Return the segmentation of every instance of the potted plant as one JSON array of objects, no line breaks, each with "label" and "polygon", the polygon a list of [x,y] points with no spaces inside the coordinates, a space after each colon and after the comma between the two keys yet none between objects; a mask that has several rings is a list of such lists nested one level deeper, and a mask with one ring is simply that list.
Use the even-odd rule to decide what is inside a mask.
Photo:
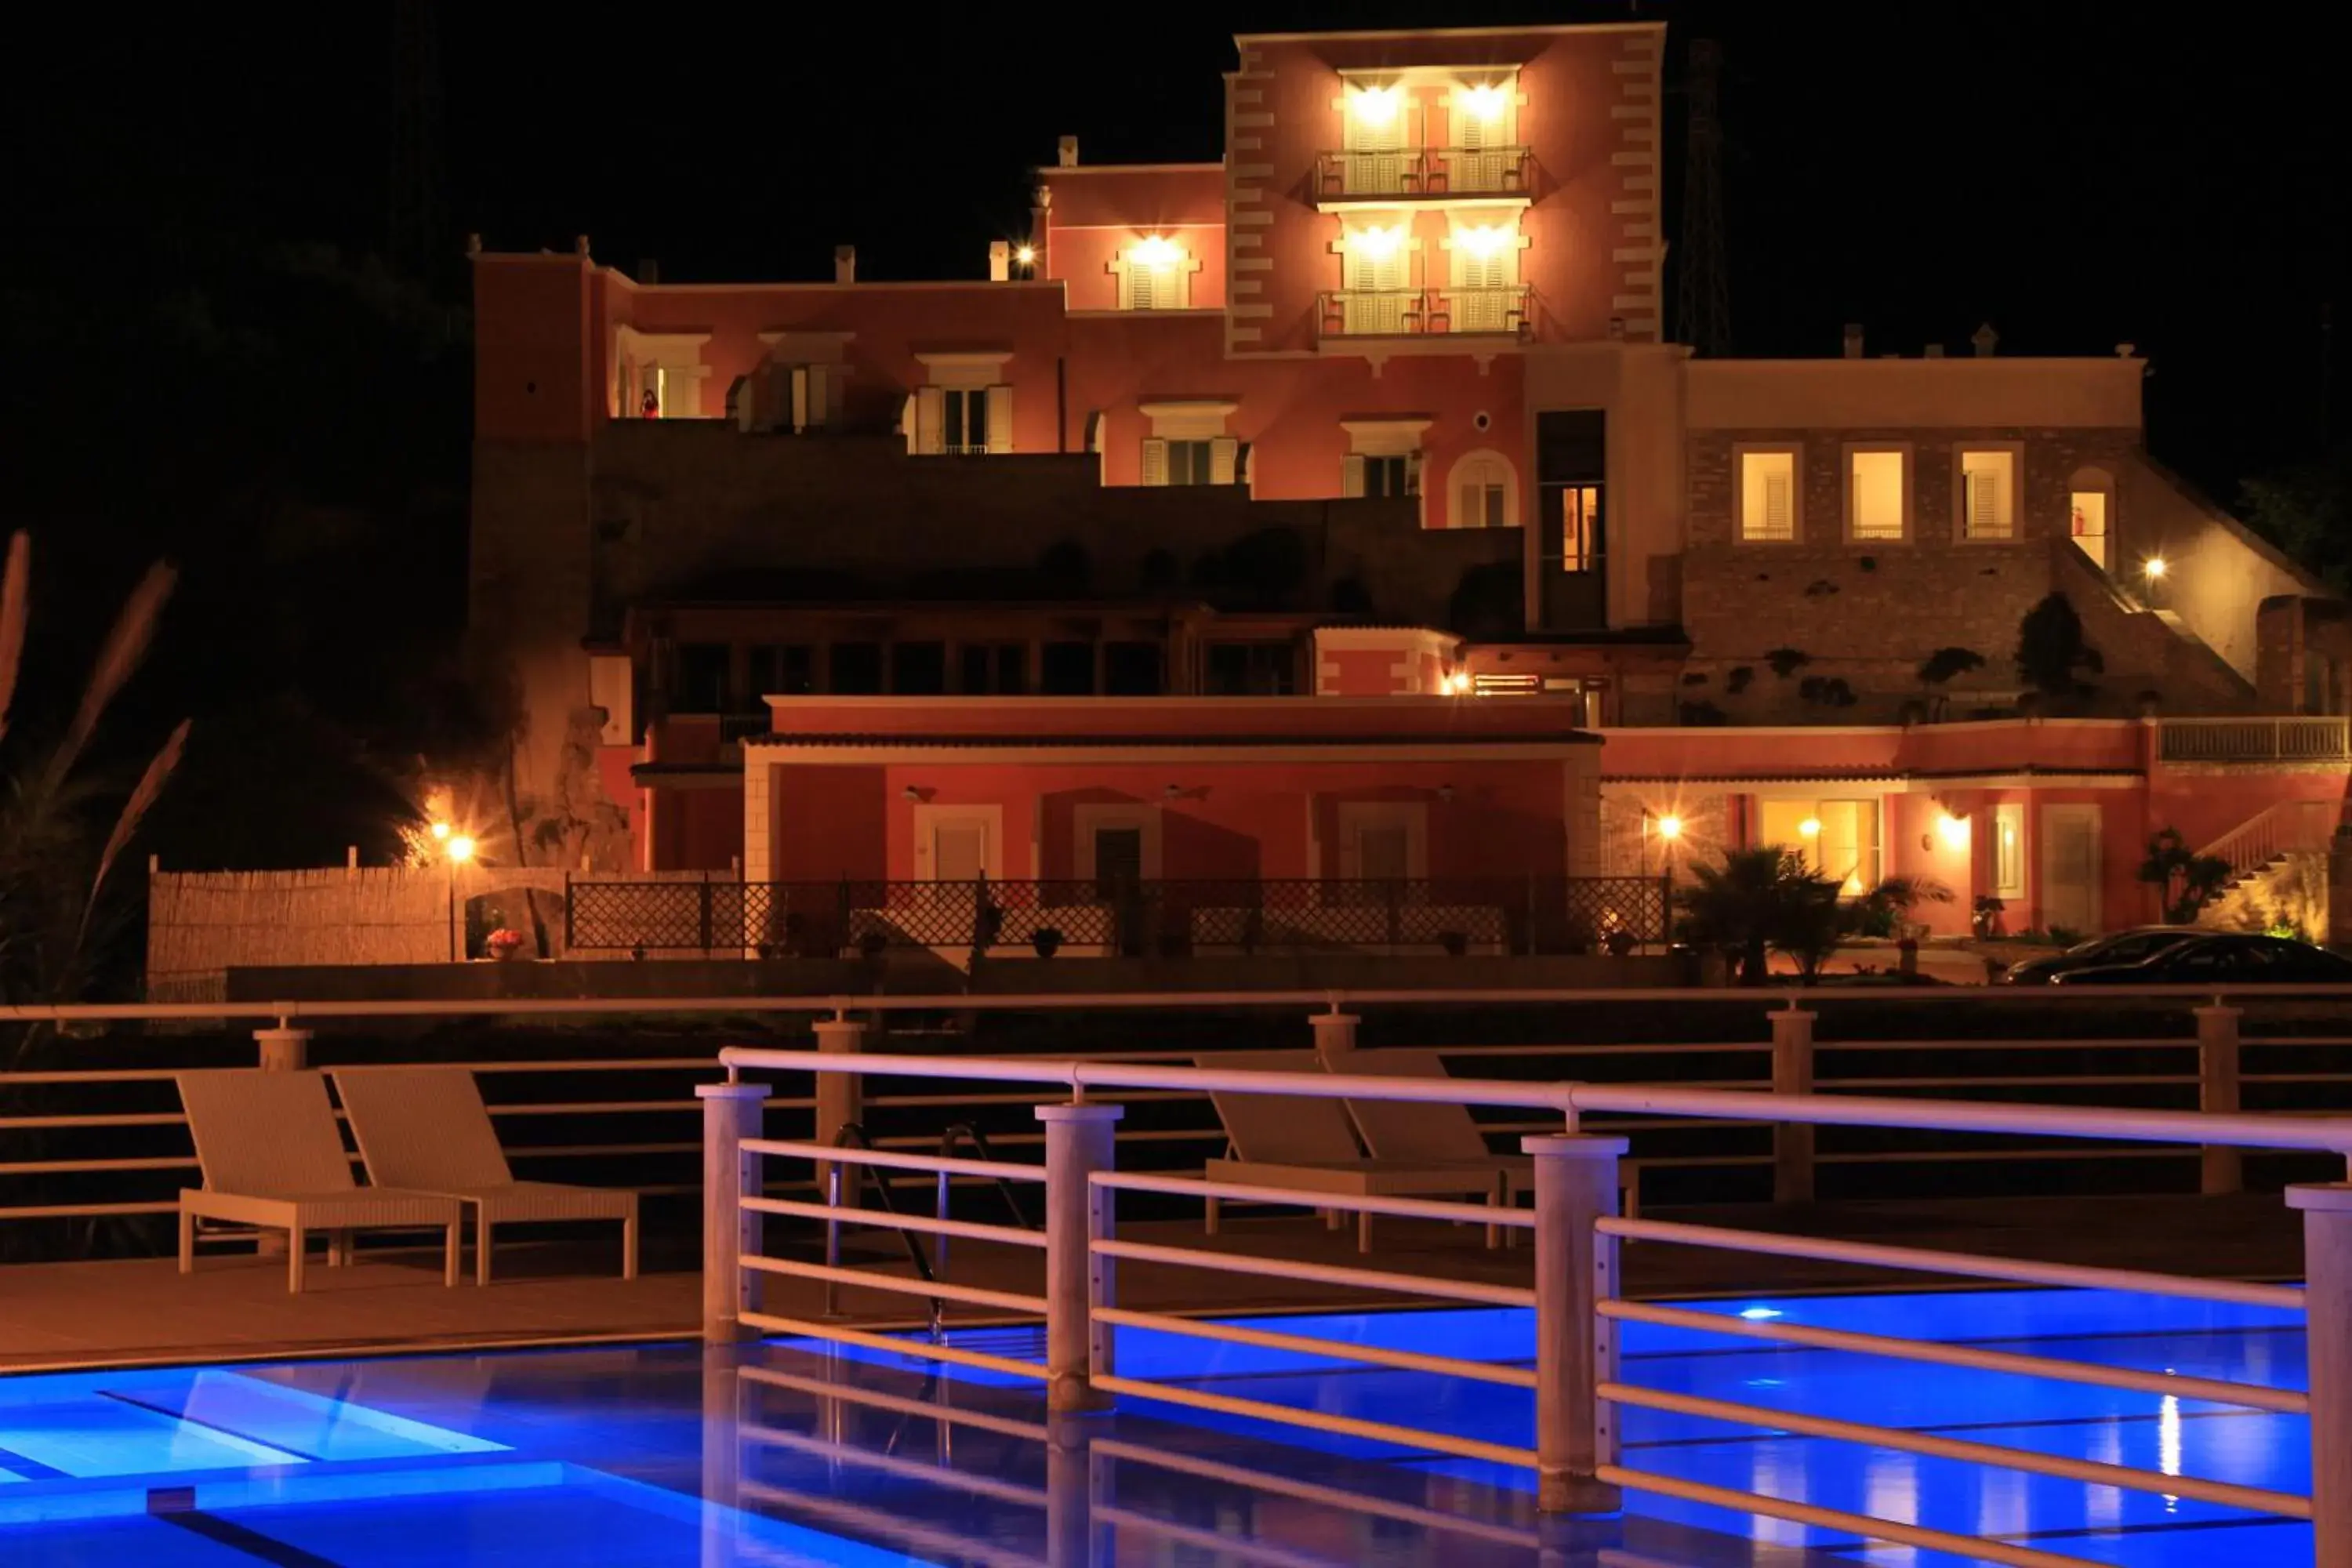
[{"label": "potted plant", "polygon": [[861,956],[870,963],[879,961],[888,946],[888,936],[881,930],[867,930],[857,938],[856,947]]},{"label": "potted plant", "polygon": [[1468,942],[1466,933],[1458,930],[1446,930],[1439,932],[1439,942],[1448,956],[1458,958],[1466,955]]},{"label": "potted plant", "polygon": [[526,939],[520,931],[509,928],[500,927],[488,933],[484,942],[485,952],[491,960],[500,962],[512,961],[520,955]]},{"label": "potted plant", "polygon": [[1638,944],[1638,939],[1632,929],[1621,926],[1611,931],[1605,939],[1605,946],[1611,956],[1622,958],[1630,955]]},{"label": "potted plant", "polygon": [[2005,910],[2005,902],[2001,899],[1989,895],[1979,895],[1974,899],[1971,922],[1976,937],[1979,940],[1990,940],[1996,934],[2001,923],[2001,917]]},{"label": "potted plant", "polygon": [[1055,926],[1041,926],[1032,932],[1031,946],[1039,959],[1050,959],[1055,954],[1065,941],[1064,933]]}]

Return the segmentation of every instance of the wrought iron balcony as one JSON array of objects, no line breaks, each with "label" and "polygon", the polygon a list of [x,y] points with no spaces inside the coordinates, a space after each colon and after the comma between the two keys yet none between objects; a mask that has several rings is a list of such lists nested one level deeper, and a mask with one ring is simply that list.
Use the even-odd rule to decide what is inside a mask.
[{"label": "wrought iron balcony", "polygon": [[1431,289],[1335,290],[1318,296],[1318,336],[1322,339],[1518,337],[1525,334],[1532,319],[1532,292],[1524,285],[1486,289]]},{"label": "wrought iron balcony", "polygon": [[1530,194],[1533,162],[1526,147],[1454,148],[1437,147],[1374,151],[1329,151],[1318,154],[1314,190],[1318,207],[1328,212],[1363,205],[1382,205],[1402,202],[1486,200],[1525,205]]}]

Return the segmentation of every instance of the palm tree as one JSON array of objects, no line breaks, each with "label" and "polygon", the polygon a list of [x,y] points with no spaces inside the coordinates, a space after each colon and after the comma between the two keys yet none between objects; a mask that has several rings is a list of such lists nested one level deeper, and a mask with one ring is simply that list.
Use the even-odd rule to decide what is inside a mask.
[{"label": "palm tree", "polygon": [[1775,948],[1801,953],[1814,947],[1837,907],[1838,885],[1811,870],[1798,853],[1775,845],[1726,851],[1722,866],[1694,865],[1695,885],[1677,895],[1685,915],[1682,931],[1687,940],[1738,953],[1740,984],[1762,985],[1768,977],[1768,952]]},{"label": "palm tree", "polygon": [[[104,840],[96,840],[94,811],[106,790],[80,768],[87,748],[110,704],[142,660],[175,582],[172,569],[158,563],[143,576],[123,605],[99,652],[68,729],[44,753],[9,755],[0,776],[0,997],[11,1001],[55,1001],[75,994],[86,982],[90,939],[108,877],[179,763],[190,728],[184,721],[173,730],[118,809]],[[21,531],[11,539],[0,587],[0,740],[5,740],[22,662],[29,617],[30,541]]]}]

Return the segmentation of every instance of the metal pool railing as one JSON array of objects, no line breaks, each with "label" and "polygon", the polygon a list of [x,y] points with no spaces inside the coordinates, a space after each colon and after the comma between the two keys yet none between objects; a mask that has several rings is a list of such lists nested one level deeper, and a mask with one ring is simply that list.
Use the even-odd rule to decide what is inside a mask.
[{"label": "metal pool railing", "polygon": [[[1612,1510],[1625,1489],[1657,1493],[2030,1568],[2077,1568],[2088,1560],[1664,1476],[1621,1462],[1615,1410],[1626,1406],[1674,1411],[2105,1486],[2124,1486],[2313,1521],[2320,1563],[2352,1564],[2352,1182],[2292,1186],[2286,1200],[2305,1215],[2305,1289],[1629,1219],[1618,1214],[1624,1140],[1587,1131],[1588,1114],[1720,1120],[1783,1127],[1848,1126],[2352,1153],[2352,1121],[2294,1116],[2240,1115],[1623,1086],[1159,1067],[1130,1062],[931,1058],[732,1049],[719,1053],[731,1081],[699,1089],[706,1103],[706,1326],[714,1342],[780,1323],[790,1332],[1043,1378],[1052,1410],[1095,1409],[1121,1394],[1529,1468],[1544,1510],[1572,1513]],[[759,1113],[769,1089],[742,1076],[775,1072],[940,1077],[1055,1087],[1070,1099],[1037,1107],[1045,1140],[1044,1232],[958,1226],[1044,1251],[1043,1292],[1021,1303],[1045,1325],[1043,1366],[761,1312],[758,1280],[794,1272],[830,1283],[831,1268],[766,1258],[755,1227],[761,1214],[782,1211],[831,1224],[839,1211],[761,1201]],[[2309,1497],[1643,1388],[1621,1376],[1615,1324],[1629,1321],[2008,1375],[2070,1381],[2310,1417],[2314,1480]],[[1618,1249],[1628,1239],[2068,1288],[2103,1288],[2284,1309],[2306,1308],[2311,1387],[2301,1390],[2143,1371],[1906,1337],[1818,1329],[1626,1300],[1619,1287]],[[1533,1212],[1346,1190],[1283,1186],[1272,1172],[1249,1184],[1118,1173],[1112,1136],[1121,1108],[1094,1097],[1104,1091],[1174,1089],[1520,1109],[1549,1112],[1561,1131],[1523,1140]],[[1122,1329],[1186,1335],[1517,1388],[1535,1394],[1533,1449],[1120,1375],[1116,1339]],[[1511,1226],[1533,1233],[1530,1284],[1518,1286],[1121,1238],[1115,1201],[1121,1191]],[[1209,1323],[1118,1305],[1120,1261],[1298,1279],[1428,1300],[1528,1309],[1529,1339],[1490,1362],[1367,1346],[1265,1328]],[[790,1143],[789,1157],[832,1160],[843,1151]]]}]

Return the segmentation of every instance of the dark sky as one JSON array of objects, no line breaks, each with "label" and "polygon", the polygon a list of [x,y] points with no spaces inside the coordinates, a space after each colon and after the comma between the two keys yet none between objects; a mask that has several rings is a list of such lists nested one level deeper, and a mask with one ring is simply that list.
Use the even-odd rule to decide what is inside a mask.
[{"label": "dark sky", "polygon": [[[1832,353],[1843,321],[1865,322],[1874,352],[1964,339],[1988,319],[2014,353],[2103,353],[2128,339],[2153,359],[2152,444],[2225,491],[2236,473],[2317,446],[2323,301],[2346,310],[2347,123],[2337,58],[2291,26],[2158,26],[2142,6],[1994,3],[1948,7],[1657,3],[1490,6],[1424,0],[1420,5],[1168,7],[1155,41],[1139,49],[1096,8],[1021,7],[983,26],[890,6],[807,7],[437,7],[439,171],[447,253],[477,229],[496,247],[562,246],[586,231],[601,258],[626,266],[653,256],[668,280],[825,276],[834,243],[856,242],[867,278],[973,273],[989,241],[1024,221],[1027,165],[1050,158],[1057,133],[1079,134],[1087,161],[1214,158],[1232,32],[1319,26],[1664,18],[1670,33],[1669,154],[1679,153],[1682,47],[1703,31],[1726,48],[1727,220],[1738,352]],[[165,256],[189,234],[381,244],[392,163],[394,6],[368,4],[110,21],[88,47],[47,49],[8,101],[21,211],[36,219],[11,244],[61,262],[110,246]],[[1665,177],[1674,237],[1679,158]]]}]

